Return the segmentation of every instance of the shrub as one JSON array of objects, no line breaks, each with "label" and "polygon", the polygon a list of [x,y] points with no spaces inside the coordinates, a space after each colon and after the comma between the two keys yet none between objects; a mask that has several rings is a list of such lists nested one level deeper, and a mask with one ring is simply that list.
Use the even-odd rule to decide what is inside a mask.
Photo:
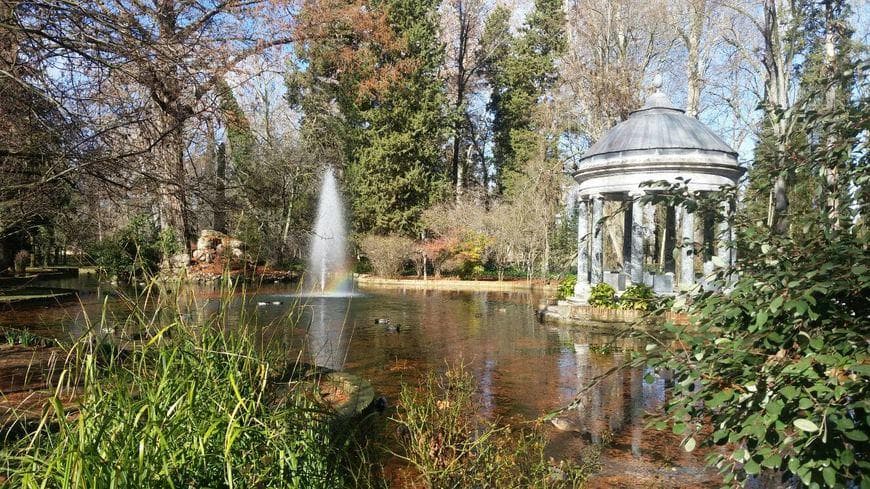
[{"label": "shrub", "polygon": [[574,290],[577,280],[576,275],[568,275],[561,280],[558,286],[557,293],[557,300],[563,300],[574,295]]},{"label": "shrub", "polygon": [[405,237],[397,236],[365,235],[360,241],[360,246],[363,252],[368,259],[375,274],[384,277],[397,277],[404,268],[405,261],[411,257],[413,250],[413,241]]},{"label": "shrub", "polygon": [[429,488],[455,487],[505,487],[546,488],[577,487],[597,468],[601,447],[594,446],[583,453],[582,466],[564,462],[557,467],[548,463],[544,450],[547,440],[545,433],[538,427],[514,427],[498,424],[499,419],[489,420],[480,418],[481,406],[475,400],[475,383],[473,377],[461,367],[453,367],[442,375],[430,374],[422,387],[403,385],[396,419],[402,434],[400,456],[409,461]]},{"label": "shrub", "polygon": [[459,274],[462,279],[478,279],[485,271],[483,264],[486,251],[491,242],[489,237],[481,233],[468,231],[464,235],[457,248],[457,254],[456,258],[461,261],[461,265],[459,269]]},{"label": "shrub", "polygon": [[91,246],[89,254],[97,266],[110,276],[116,276],[120,280],[128,280],[138,276],[155,273],[159,267],[162,257],[171,256],[179,251],[176,245],[170,244],[175,242],[171,231],[159,232],[155,224],[146,215],[137,215],[129,223],[102,241]]},{"label": "shrub", "polygon": [[593,286],[590,293],[589,304],[593,306],[611,308],[615,308],[617,304],[615,296],[616,292],[614,288],[608,284],[602,282]]},{"label": "shrub", "polygon": [[[764,234],[763,240],[748,242],[751,252],[742,257],[739,280],[729,285],[732,275],[724,271],[716,285],[733,287],[728,295],[709,291],[697,297],[689,310],[697,327],[693,330],[667,324],[667,332],[676,338],[648,346],[651,366],[673,371],[675,382],[668,409],[675,433],[683,435],[686,451],[701,443],[721,445],[723,449],[710,450],[710,461],[724,474],[728,485],[744,485],[747,475],[755,475],[766,469],[796,476],[807,487],[868,487],[870,417],[870,358],[867,351],[868,326],[867,313],[870,309],[870,259],[864,242],[843,231],[834,239],[821,233],[813,239],[774,239]],[[706,424],[715,427],[712,435],[701,438],[697,434]]]},{"label": "shrub", "polygon": [[633,284],[627,288],[619,298],[619,309],[631,309],[635,310],[646,311],[650,309],[655,300],[655,295],[651,287],[641,284]]}]

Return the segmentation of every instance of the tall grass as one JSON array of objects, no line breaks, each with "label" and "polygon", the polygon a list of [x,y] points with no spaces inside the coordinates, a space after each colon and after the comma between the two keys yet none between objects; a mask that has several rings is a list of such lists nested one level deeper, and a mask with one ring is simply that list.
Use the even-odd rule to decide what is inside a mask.
[{"label": "tall grass", "polygon": [[[124,327],[148,330],[147,339],[134,344],[106,346],[87,334],[71,346],[55,392],[38,422],[17,439],[7,437],[0,453],[0,480],[5,488],[146,488],[155,487],[262,488],[335,488],[353,485],[361,462],[350,427],[315,400],[312,384],[286,373],[287,360],[281,353],[254,343],[255,334],[247,317],[228,329],[225,305],[210,319],[193,326],[177,305],[178,297],[164,291],[157,305],[148,311],[137,307]],[[157,300],[152,290],[146,290],[147,300]],[[62,404],[74,391],[76,400]]]}]

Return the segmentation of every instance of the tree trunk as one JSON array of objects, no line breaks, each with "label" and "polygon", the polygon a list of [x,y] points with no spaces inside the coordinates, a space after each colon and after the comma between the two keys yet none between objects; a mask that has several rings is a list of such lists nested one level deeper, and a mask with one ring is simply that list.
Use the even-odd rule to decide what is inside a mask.
[{"label": "tree trunk", "polygon": [[226,216],[226,194],[225,190],[226,174],[226,166],[227,160],[225,143],[221,142],[217,148],[214,181],[215,194],[213,198],[214,205],[213,214],[213,227],[217,232],[227,233]]},{"label": "tree trunk", "polygon": [[767,115],[776,141],[774,163],[775,180],[773,184],[773,203],[772,212],[768,220],[774,232],[780,234],[787,232],[788,226],[787,214],[789,209],[788,192],[789,173],[785,160],[786,143],[789,136],[788,116],[791,106],[788,90],[790,83],[790,68],[793,55],[791,50],[787,48],[780,29],[782,24],[789,26],[792,22],[783,22],[781,16],[785,14],[790,21],[791,11],[780,12],[777,0],[764,0],[764,20],[762,36],[765,44],[765,54],[764,58],[766,102]]},{"label": "tree trunk", "polygon": [[[825,72],[828,81],[836,79],[836,44],[837,30],[834,12],[833,0],[825,0],[825,41],[824,50]],[[837,161],[830,161],[825,170],[825,180],[826,204],[830,221],[835,229],[839,229],[839,209],[840,205],[837,169]],[[826,91],[825,109],[830,113],[835,109],[837,85],[831,81]],[[825,143],[830,151],[835,143],[833,135],[827,134]]]},{"label": "tree trunk", "polygon": [[164,126],[164,137],[159,147],[163,174],[159,184],[161,224],[161,230],[173,234],[179,253],[189,253],[189,249],[191,234],[188,218],[187,191],[183,155],[183,146],[182,131],[179,122],[169,116],[163,115]]},{"label": "tree trunk", "polygon": [[697,118],[699,111],[702,82],[700,49],[704,23],[707,8],[706,4],[706,0],[695,0],[690,2],[690,30],[686,39],[687,55],[687,102],[686,113],[688,116]]}]

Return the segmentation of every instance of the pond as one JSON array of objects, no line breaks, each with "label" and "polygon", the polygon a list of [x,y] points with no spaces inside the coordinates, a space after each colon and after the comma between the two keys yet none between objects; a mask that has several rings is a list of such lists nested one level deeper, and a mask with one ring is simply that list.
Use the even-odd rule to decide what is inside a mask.
[{"label": "pond", "polygon": [[[605,330],[538,322],[535,312],[541,297],[529,292],[456,292],[384,289],[367,289],[355,298],[294,298],[292,285],[272,284],[262,286],[244,302],[239,297],[232,305],[234,318],[243,314],[257,317],[262,325],[301,310],[296,328],[265,328],[264,336],[281,339],[308,362],[338,370],[346,370],[370,380],[378,393],[394,403],[402,383],[419,383],[430,371],[461,363],[475,376],[484,416],[531,420],[569,403],[582,388],[599,375],[628,360],[630,350],[644,346],[619,336],[619,327]],[[612,434],[613,441],[604,454],[602,471],[592,482],[592,487],[708,487],[716,484],[715,474],[703,468],[702,453],[688,454],[679,448],[679,437],[645,428],[644,412],[659,412],[665,399],[665,379],[657,376],[653,383],[645,383],[642,369],[624,369],[612,375],[587,392],[583,408],[568,415],[583,432],[563,432],[550,427],[550,454],[557,459],[575,456],[586,445]],[[57,336],[75,335],[87,328],[87,317],[98,317],[104,302],[111,313],[123,317],[126,309],[92,279],[84,278],[53,285],[76,286],[87,291],[80,304],[0,314],[0,326],[28,327],[41,334]],[[203,286],[194,293],[199,315],[219,307],[218,292]],[[389,320],[389,324],[377,324],[377,320]]]}]

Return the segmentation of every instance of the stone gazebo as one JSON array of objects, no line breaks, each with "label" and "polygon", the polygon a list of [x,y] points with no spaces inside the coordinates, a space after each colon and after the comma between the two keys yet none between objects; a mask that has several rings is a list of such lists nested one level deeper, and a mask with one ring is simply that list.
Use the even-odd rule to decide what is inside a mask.
[{"label": "stone gazebo", "polygon": [[[731,231],[727,223],[720,223],[714,234],[712,219],[702,216],[697,223],[694,215],[686,209],[663,205],[655,206],[638,200],[646,193],[657,191],[641,183],[653,181],[677,182],[681,178],[691,191],[714,191],[725,185],[734,185],[745,170],[738,165],[736,152],[706,126],[673,106],[664,94],[658,91],[650,96],[642,108],[631,113],[629,118],[611,129],[583,155],[573,176],[579,185],[577,208],[578,216],[578,273],[573,302],[587,303],[591,286],[605,281],[620,290],[633,283],[644,283],[660,294],[675,293],[674,279],[677,269],[673,250],[680,249],[679,290],[686,290],[696,283],[695,256],[700,255],[705,269],[710,268],[713,249],[725,263],[732,263],[733,255],[728,244],[731,240]],[[622,264],[616,264],[615,270],[605,271],[605,233],[600,224],[607,201],[624,202],[623,223]]]}]

